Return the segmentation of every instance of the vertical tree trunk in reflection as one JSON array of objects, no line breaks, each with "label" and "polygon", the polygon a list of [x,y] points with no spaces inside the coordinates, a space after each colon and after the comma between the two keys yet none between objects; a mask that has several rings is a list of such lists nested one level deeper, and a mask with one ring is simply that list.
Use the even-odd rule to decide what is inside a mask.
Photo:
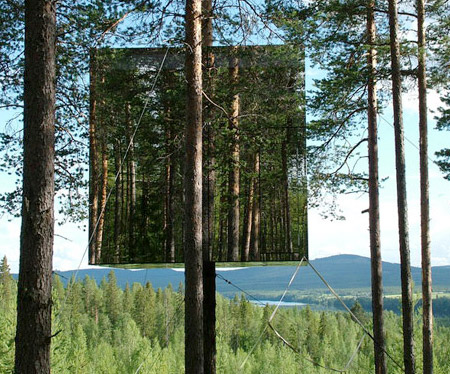
[{"label": "vertical tree trunk in reflection", "polygon": [[97,92],[96,88],[97,74],[97,60],[96,51],[95,49],[91,51],[90,58],[90,104],[89,113],[90,117],[89,122],[89,136],[90,140],[89,155],[89,161],[90,165],[89,170],[89,176],[90,180],[89,187],[89,257],[89,261],[92,265],[96,263],[96,226],[98,218],[99,177],[98,163],[99,153],[97,143]]},{"label": "vertical tree trunk in reflection", "polygon": [[[254,190],[255,177],[256,176],[252,175],[249,181],[247,197],[247,201],[245,209],[245,213],[243,229],[242,260],[243,261],[249,261],[250,253],[251,231],[252,224],[253,218]],[[253,155],[253,159],[257,156]]]},{"label": "vertical tree trunk in reflection", "polygon": [[101,190],[99,206],[99,215],[97,231],[96,236],[96,263],[100,263],[102,254],[103,231],[104,227],[106,210],[107,189],[108,183],[108,151],[105,137],[104,135],[101,143],[102,161],[102,167]]},{"label": "vertical tree trunk in reflection", "polygon": [[[216,132],[213,125],[215,108],[209,101],[204,101],[205,105],[203,118],[204,126],[203,125],[204,133],[203,139],[204,151],[203,202],[203,255],[205,261],[212,259],[212,254],[214,239],[215,211],[216,171],[215,143],[216,139]],[[203,56],[204,74],[204,90],[210,99],[214,100],[215,84],[215,56],[211,48],[213,44],[213,26],[212,21],[213,17],[212,0],[202,0],[203,11],[202,32],[202,42],[205,52]]]},{"label": "vertical tree trunk in reflection", "polygon": [[289,129],[286,129],[286,137],[284,141],[283,139],[281,152],[282,154],[282,166],[283,188],[284,221],[285,233],[285,252],[293,252],[293,249],[291,233],[291,219],[289,201],[289,181],[287,159],[287,147],[289,143]]},{"label": "vertical tree trunk in reflection", "polygon": [[121,257],[120,242],[121,229],[122,219],[122,180],[121,159],[120,142],[117,138],[114,143],[114,158],[115,176],[117,176],[115,182],[115,192],[114,215],[114,262],[119,262]]},{"label": "vertical tree trunk in reflection", "polygon": [[230,85],[232,92],[231,110],[230,115],[229,125],[231,141],[231,149],[230,156],[231,158],[229,174],[229,201],[228,224],[228,261],[237,261],[239,254],[239,232],[240,210],[239,204],[240,170],[239,164],[240,160],[239,127],[240,95],[237,91],[237,87],[239,75],[239,60],[236,55],[231,57],[229,72],[230,74]]},{"label": "vertical tree trunk in reflection", "polygon": [[125,106],[126,126],[127,130],[128,140],[129,149],[127,158],[128,170],[128,186],[129,194],[128,198],[129,206],[129,214],[127,218],[128,220],[128,229],[129,239],[128,244],[129,248],[129,252],[132,258],[136,256],[135,239],[135,224],[136,202],[136,170],[134,150],[133,128],[131,116],[131,108],[129,103],[126,103]]},{"label": "vertical tree trunk in reflection", "polygon": [[174,162],[175,158],[174,153],[171,119],[169,116],[166,123],[166,168],[165,183],[166,187],[165,196],[165,242],[166,262],[175,262],[175,248],[174,225],[174,190],[175,168]]},{"label": "vertical tree trunk in reflection", "polygon": [[[251,245],[250,243],[251,251],[251,259],[255,261],[260,261],[260,201],[261,197],[260,194],[259,177],[258,179],[260,168],[260,156],[259,152],[255,154],[254,167],[253,171],[255,176],[254,191],[254,198],[252,216],[252,224]],[[255,192],[258,191],[258,194]]]}]

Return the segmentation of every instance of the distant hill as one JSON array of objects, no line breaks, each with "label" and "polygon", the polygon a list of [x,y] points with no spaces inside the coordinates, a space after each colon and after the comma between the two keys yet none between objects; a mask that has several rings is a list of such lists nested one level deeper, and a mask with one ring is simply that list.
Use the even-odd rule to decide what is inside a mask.
[{"label": "distant hill", "polygon": [[[370,258],[353,255],[338,255],[311,261],[313,265],[333,288],[340,290],[351,289],[361,289],[370,288]],[[252,267],[226,271],[218,269],[219,274],[244,290],[260,293],[275,291],[283,291],[286,287],[295,270],[295,266],[266,266],[262,267]],[[163,268],[140,270],[130,270],[105,268],[99,269],[80,269],[76,277],[82,280],[86,275],[100,282],[111,270],[115,271],[118,285],[124,287],[126,283],[131,284],[135,282],[143,283],[150,282],[155,289],[164,288],[170,283],[175,288],[184,281],[184,272]],[[318,290],[326,288],[310,266],[301,268],[291,288],[293,290]],[[400,288],[400,265],[383,261],[383,280],[385,288]],[[450,266],[441,266],[432,268],[433,276],[433,286],[435,290],[450,290]],[[217,292],[228,294],[238,291],[219,277],[217,281]],[[414,282],[418,286],[421,281],[421,269],[416,266],[411,269]],[[65,283],[74,275],[74,271],[57,272]]]}]

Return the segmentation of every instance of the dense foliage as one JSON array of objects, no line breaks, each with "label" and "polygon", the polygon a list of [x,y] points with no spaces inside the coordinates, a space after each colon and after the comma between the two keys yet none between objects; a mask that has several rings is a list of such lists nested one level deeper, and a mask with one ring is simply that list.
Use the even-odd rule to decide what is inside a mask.
[{"label": "dense foliage", "polygon": [[[53,288],[54,309],[53,320],[52,368],[55,373],[179,373],[184,371],[184,298],[182,286],[176,291],[170,286],[163,290],[154,290],[150,283],[143,285],[136,283],[122,290],[117,286],[114,271],[98,285],[95,280],[87,277],[82,281],[72,282],[66,289],[59,277],[55,276]],[[281,342],[266,325],[275,307],[254,305],[244,298],[227,299],[219,296],[217,302],[217,373],[297,373],[300,368],[303,373],[327,373],[331,371],[315,366],[312,362],[337,369],[343,369],[356,349],[363,334],[362,330],[347,313],[339,312],[313,311],[309,308],[290,308],[280,309],[273,320],[273,326],[298,350],[297,354]],[[14,358],[15,304],[16,284],[10,273],[5,259],[1,265],[0,282],[0,373],[12,373]],[[450,328],[437,326],[435,340],[435,373],[449,373],[450,365],[448,361]],[[397,362],[401,362],[401,318],[389,311],[386,316],[387,345],[389,353]],[[373,344],[367,336],[363,341],[359,351],[349,368],[347,373],[373,372]],[[369,327],[371,318],[357,303],[352,309],[358,318]],[[398,373],[402,372],[389,360],[389,373]],[[416,336],[418,345],[421,336]],[[249,354],[244,366],[240,368]],[[418,314],[416,323],[420,323]]]},{"label": "dense foliage", "polygon": [[[185,107],[185,78],[183,73],[184,51],[175,49],[107,49],[97,51],[97,65],[95,94],[98,98],[95,115],[96,121],[91,120],[91,127],[95,125],[96,139],[91,138],[91,164],[103,166],[95,175],[104,177],[91,180],[91,187],[98,191],[105,188],[110,194],[110,199],[98,205],[105,206],[104,224],[98,224],[96,252],[101,252],[100,261],[108,263],[135,262],[183,262],[184,209],[183,190]],[[239,141],[239,175],[237,200],[240,213],[236,219],[240,238],[245,242],[246,226],[255,226],[252,230],[247,256],[254,260],[284,260],[302,258],[306,245],[306,206],[304,178],[304,115],[301,109],[302,63],[301,49],[295,45],[233,48],[211,48],[216,60],[214,91],[215,110],[211,112],[204,136],[205,142],[209,142],[214,135],[214,147],[203,153],[205,168],[213,168],[218,188],[211,192],[214,208],[208,215],[212,215],[212,257],[217,261],[237,261],[226,251],[228,216],[231,208],[230,173],[236,166],[231,157],[231,146]],[[238,94],[239,102],[238,118],[230,125],[229,111],[231,98]],[[229,64],[232,59],[238,61],[238,81],[231,85]],[[260,217],[257,223],[251,221],[257,210]],[[106,197],[105,190],[99,200]],[[139,123],[131,124],[138,117]],[[126,154],[127,162],[121,162]]]}]

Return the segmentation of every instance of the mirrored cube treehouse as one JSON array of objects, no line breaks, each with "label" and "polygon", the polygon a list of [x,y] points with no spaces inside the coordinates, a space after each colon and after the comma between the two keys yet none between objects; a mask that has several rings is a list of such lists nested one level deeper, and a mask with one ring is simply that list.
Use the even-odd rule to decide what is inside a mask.
[{"label": "mirrored cube treehouse", "polygon": [[[219,266],[249,265],[298,261],[308,254],[307,220],[306,141],[304,103],[304,61],[302,47],[290,45],[213,47],[204,51],[203,98],[203,236],[204,254]],[[186,80],[184,72],[185,50],[175,48],[143,49],[98,49],[92,51],[91,64],[90,119],[90,171],[89,264],[149,266],[183,266],[184,208],[184,136],[186,117]]]}]

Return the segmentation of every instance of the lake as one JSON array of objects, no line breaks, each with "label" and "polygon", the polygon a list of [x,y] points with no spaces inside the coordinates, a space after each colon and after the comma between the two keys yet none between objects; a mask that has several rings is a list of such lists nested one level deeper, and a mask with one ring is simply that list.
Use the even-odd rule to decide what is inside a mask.
[{"label": "lake", "polygon": [[[277,300],[257,300],[259,301],[253,300],[249,300],[251,303],[260,306],[266,306],[264,305],[274,306],[278,305],[279,301]],[[304,303],[298,302],[283,301],[280,303],[280,307],[304,307],[308,305]]]}]

